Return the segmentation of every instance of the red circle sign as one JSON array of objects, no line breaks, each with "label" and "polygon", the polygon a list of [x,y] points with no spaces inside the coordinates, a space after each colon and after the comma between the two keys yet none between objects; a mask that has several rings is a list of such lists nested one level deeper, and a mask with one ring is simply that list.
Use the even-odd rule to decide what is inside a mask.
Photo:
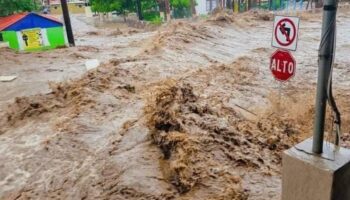
[{"label": "red circle sign", "polygon": [[295,60],[291,54],[289,53],[291,52],[281,50],[277,50],[272,54],[270,62],[270,69],[275,79],[281,81],[286,81],[293,77],[295,75],[296,69],[296,64]]},{"label": "red circle sign", "polygon": [[[282,18],[277,24],[275,28],[275,37],[278,44],[282,46],[287,46],[291,45],[294,41],[296,37],[296,27],[293,21],[288,18]],[[286,37],[283,39],[278,37]],[[280,32],[283,34],[278,34]],[[281,35],[283,36],[280,36]],[[284,40],[286,41],[283,41]]]}]

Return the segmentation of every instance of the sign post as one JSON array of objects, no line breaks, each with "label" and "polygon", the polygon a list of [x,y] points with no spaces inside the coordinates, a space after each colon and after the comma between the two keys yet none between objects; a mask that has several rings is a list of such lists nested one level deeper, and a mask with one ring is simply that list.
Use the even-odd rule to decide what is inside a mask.
[{"label": "sign post", "polygon": [[281,82],[285,82],[291,79],[295,75],[296,71],[296,62],[293,56],[289,50],[294,51],[297,49],[297,45],[299,24],[299,18],[297,17],[275,16],[273,30],[271,46],[278,48],[270,57],[270,70],[273,75],[275,79]]}]

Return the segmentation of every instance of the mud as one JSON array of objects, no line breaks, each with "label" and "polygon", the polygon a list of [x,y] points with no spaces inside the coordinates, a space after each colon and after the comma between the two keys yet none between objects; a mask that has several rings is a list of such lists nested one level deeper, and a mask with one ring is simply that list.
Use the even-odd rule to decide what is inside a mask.
[{"label": "mud", "polygon": [[[127,199],[180,200],[279,199],[281,191],[281,152],[311,135],[317,64],[317,48],[319,41],[319,13],[308,13],[301,25],[299,49],[295,54],[298,64],[297,75],[288,84],[278,84],[268,72],[269,55],[274,51],[270,48],[271,14],[258,11],[232,17],[228,13],[218,12],[208,20],[192,21],[175,21],[161,27],[156,31],[137,31],[129,34],[130,28],[99,25],[99,30],[81,16],[73,16],[71,21],[81,28],[77,33],[77,47],[53,50],[48,52],[20,53],[0,49],[1,56],[7,56],[0,63],[1,74],[20,74],[19,78],[10,83],[2,83],[0,134],[0,199]],[[334,93],[344,118],[343,125],[342,146],[349,147],[349,87],[347,64],[348,36],[349,29],[346,25],[350,20],[346,11],[341,11],[339,18],[339,51],[334,71]],[[91,58],[100,59],[102,65],[96,69],[86,72],[83,61]],[[327,114],[327,130],[331,129],[331,115]]]}]

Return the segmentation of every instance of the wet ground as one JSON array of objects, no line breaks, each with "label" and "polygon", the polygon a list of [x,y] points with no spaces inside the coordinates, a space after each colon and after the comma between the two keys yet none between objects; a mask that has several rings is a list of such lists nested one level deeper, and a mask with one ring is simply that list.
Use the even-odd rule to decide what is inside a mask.
[{"label": "wet ground", "polygon": [[[320,39],[321,13],[302,13],[298,49],[294,54],[297,64],[297,75],[288,83],[281,84],[274,80],[268,69],[269,57],[274,50],[270,45],[272,26],[272,15],[268,13],[252,12],[233,16],[219,13],[208,20],[174,21],[155,30],[130,28],[122,24],[99,23],[81,16],[73,16],[72,21],[77,43],[76,47],[33,53],[17,53],[1,48],[0,75],[18,75],[15,81],[0,84],[1,127],[0,132],[0,199],[7,199],[212,199],[279,199],[281,186],[280,170],[281,166],[281,152],[310,135],[312,129],[313,101],[317,72],[317,51]],[[346,67],[350,61],[346,53],[350,50],[349,32],[350,16],[348,10],[341,10],[338,16],[338,30],[336,63],[334,71],[334,84],[336,97],[341,107],[344,119],[343,132],[349,133],[348,114],[350,110],[347,100],[349,96],[349,71]],[[86,72],[85,60],[98,59],[102,64],[99,68]]]}]

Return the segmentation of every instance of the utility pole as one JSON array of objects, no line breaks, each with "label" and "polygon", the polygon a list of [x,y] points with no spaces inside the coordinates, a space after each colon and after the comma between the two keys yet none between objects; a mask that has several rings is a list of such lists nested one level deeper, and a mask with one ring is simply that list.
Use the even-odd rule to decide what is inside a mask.
[{"label": "utility pole", "polygon": [[137,2],[137,10],[138,16],[140,21],[143,20],[142,9],[141,0],[137,0],[136,4]]},{"label": "utility pole", "polygon": [[332,67],[335,50],[335,40],[336,20],[337,4],[337,0],[325,0],[324,5],[323,20],[321,41],[319,49],[318,74],[317,87],[316,106],[315,110],[316,110],[314,127],[313,140],[313,144],[312,149],[313,153],[320,154],[323,152],[324,130],[325,122],[326,104],[329,97],[327,93],[332,71]]},{"label": "utility pole", "polygon": [[68,40],[69,45],[71,46],[75,46],[75,43],[72,28],[69,13],[68,9],[67,0],[60,0],[61,2],[61,6],[63,14],[65,26]]}]

